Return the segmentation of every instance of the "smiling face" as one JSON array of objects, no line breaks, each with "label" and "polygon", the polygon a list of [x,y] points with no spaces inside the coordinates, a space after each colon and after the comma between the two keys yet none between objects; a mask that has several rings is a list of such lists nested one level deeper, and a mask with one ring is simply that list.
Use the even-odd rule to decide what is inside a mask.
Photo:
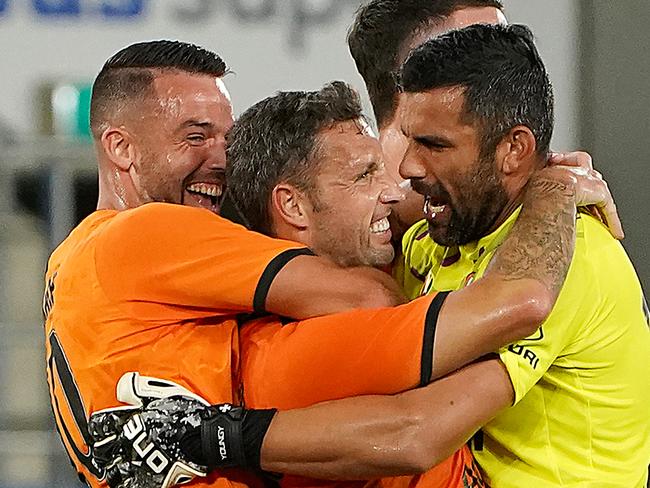
[{"label": "smiling face", "polygon": [[229,96],[221,79],[207,75],[173,71],[158,74],[154,81],[154,98],[142,103],[150,104],[149,110],[141,111],[147,114],[135,122],[133,130],[140,155],[130,170],[134,185],[142,200],[182,204],[208,209],[218,214],[225,185],[225,135],[233,122],[232,108]]},{"label": "smiling face", "polygon": [[481,156],[480,136],[479,129],[464,116],[464,95],[461,87],[435,89],[422,93],[404,93],[401,111],[402,130],[408,141],[408,148],[400,166],[401,177],[410,178],[413,189],[425,197],[424,212],[429,225],[429,233],[434,241],[445,246],[466,244],[488,234],[508,202],[508,196],[498,171],[494,153]]},{"label": "smiling face", "polygon": [[379,141],[369,133],[364,125],[358,119],[336,123],[328,129],[321,131],[317,139],[318,150],[316,154],[318,169],[308,207],[308,214],[310,231],[308,244],[317,254],[326,255],[343,265],[359,265],[382,266],[389,264],[394,256],[388,219],[393,204],[402,198],[402,193],[394,180],[387,175]]}]

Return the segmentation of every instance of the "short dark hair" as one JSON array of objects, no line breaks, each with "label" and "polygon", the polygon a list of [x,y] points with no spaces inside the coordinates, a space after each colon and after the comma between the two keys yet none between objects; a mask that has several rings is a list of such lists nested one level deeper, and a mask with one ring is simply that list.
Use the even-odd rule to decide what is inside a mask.
[{"label": "short dark hair", "polygon": [[313,204],[318,196],[315,190],[315,177],[320,159],[318,136],[320,132],[339,122],[364,118],[358,94],[353,88],[340,80],[325,85],[320,91],[292,91],[280,92],[255,104],[242,114],[227,135],[226,141],[228,194],[251,230],[271,235],[272,224],[269,212],[269,203],[273,188],[279,183],[286,182],[309,194]]},{"label": "short dark hair", "polygon": [[468,121],[480,125],[482,154],[489,154],[508,131],[519,124],[529,128],[536,138],[537,155],[544,156],[549,148],[553,127],[553,97],[551,83],[535,44],[530,29],[522,25],[499,26],[473,25],[431,40],[414,50],[404,64],[401,74],[401,84],[404,92],[423,92],[437,88],[458,86],[464,88],[464,111]]},{"label": "short dark hair", "polygon": [[213,52],[192,44],[178,41],[159,40],[136,43],[125,47],[107,60],[93,83],[90,114],[90,126],[96,138],[101,134],[101,126],[110,115],[133,101],[141,100],[152,93],[152,85],[156,71],[179,71],[196,74],[203,74],[220,77],[227,73],[227,67],[222,58]]},{"label": "short dark hair", "polygon": [[348,45],[359,72],[365,82],[376,120],[379,127],[390,121],[396,109],[398,92],[396,77],[400,62],[399,55],[407,42],[423,27],[441,22],[459,9],[471,7],[488,7],[503,8],[501,0],[372,0],[358,8],[354,22],[348,34]]}]

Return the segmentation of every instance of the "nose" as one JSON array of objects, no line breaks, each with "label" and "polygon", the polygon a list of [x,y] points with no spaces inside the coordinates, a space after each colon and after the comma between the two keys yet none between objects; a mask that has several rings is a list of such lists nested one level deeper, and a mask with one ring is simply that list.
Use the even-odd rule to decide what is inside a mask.
[{"label": "nose", "polygon": [[225,137],[220,135],[210,139],[206,144],[205,151],[205,163],[208,169],[213,171],[216,170],[225,170],[226,164]]},{"label": "nose", "polygon": [[408,146],[400,164],[399,169],[400,176],[405,179],[423,179],[426,175],[425,167],[422,161],[415,144],[411,141]]},{"label": "nose", "polygon": [[393,177],[386,172],[383,177],[384,181],[384,186],[380,194],[380,202],[384,204],[391,204],[396,203],[405,199],[405,193],[401,186],[397,184],[397,183]]}]

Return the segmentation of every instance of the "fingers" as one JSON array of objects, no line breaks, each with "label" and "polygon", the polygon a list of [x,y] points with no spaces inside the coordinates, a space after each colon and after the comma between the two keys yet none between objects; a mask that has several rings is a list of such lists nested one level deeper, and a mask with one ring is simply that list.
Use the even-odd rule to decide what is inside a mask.
[{"label": "fingers", "polygon": [[557,170],[569,172],[575,176],[576,206],[595,206],[596,212],[591,213],[607,226],[613,236],[619,240],[624,238],[624,234],[621,222],[613,198],[606,182],[597,171],[583,167],[574,167],[561,165],[553,167]]},{"label": "fingers", "polygon": [[574,151],[576,152],[560,153],[553,152],[549,154],[548,160],[549,164],[553,166],[560,165],[564,166],[581,167],[589,170],[593,170],[593,161],[591,155],[586,152],[580,151]]},{"label": "fingers", "polygon": [[599,212],[604,220],[605,224],[616,239],[620,240],[624,238],[624,233],[618,212],[614,202],[610,195],[609,201],[603,206],[597,205]]}]

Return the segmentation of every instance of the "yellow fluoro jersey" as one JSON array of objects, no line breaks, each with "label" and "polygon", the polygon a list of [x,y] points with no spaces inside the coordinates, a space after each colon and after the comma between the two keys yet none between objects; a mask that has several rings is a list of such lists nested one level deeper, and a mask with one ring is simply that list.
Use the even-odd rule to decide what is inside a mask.
[{"label": "yellow fluoro jersey", "polygon": [[[598,487],[645,488],[650,458],[650,333],[641,287],[632,265],[622,247],[596,219],[580,213],[577,224],[576,248],[566,281],[551,315],[534,335],[498,352],[507,369],[515,391],[515,404],[482,429],[482,448],[474,447],[474,454],[493,488]],[[403,248],[405,252],[404,267],[398,279],[405,285],[410,298],[434,290],[438,291],[458,289],[481,276],[499,244],[504,240],[517,217],[516,212],[499,229],[475,243],[457,248],[447,248],[434,244],[429,237],[417,239],[426,229],[426,222],[416,224],[405,236]],[[412,269],[425,276],[418,293],[412,278]]]},{"label": "yellow fluoro jersey", "polygon": [[431,263],[433,259],[433,251],[436,247],[440,248],[428,236],[428,226],[425,219],[411,227],[404,235],[402,252],[398,254],[394,263],[392,274],[409,300],[416,298],[421,295],[421,290],[428,273],[431,268]]}]

